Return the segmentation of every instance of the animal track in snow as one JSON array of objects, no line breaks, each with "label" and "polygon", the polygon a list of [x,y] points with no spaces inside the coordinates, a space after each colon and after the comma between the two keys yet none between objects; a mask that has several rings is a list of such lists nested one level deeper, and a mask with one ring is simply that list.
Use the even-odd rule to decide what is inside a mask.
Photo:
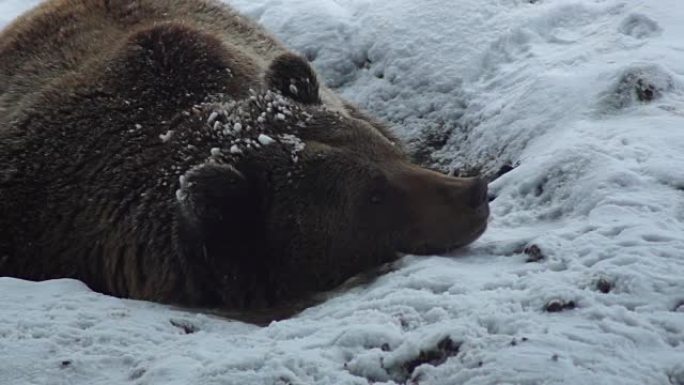
[{"label": "animal track in snow", "polygon": [[643,14],[634,13],[636,14],[631,14],[624,19],[620,25],[618,31],[624,34],[639,39],[649,38],[657,35],[662,31],[658,23]]},{"label": "animal track in snow", "polygon": [[662,97],[665,93],[673,90],[675,85],[672,76],[664,69],[660,66],[655,64],[637,64],[625,68],[621,73],[617,75],[611,87],[602,94],[599,104],[606,111],[618,111],[632,106],[638,103],[649,103]]}]

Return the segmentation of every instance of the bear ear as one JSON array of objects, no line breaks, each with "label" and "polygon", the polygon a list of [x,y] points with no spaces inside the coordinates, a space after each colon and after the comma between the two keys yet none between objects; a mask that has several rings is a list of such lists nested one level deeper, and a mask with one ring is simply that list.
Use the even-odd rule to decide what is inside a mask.
[{"label": "bear ear", "polygon": [[214,164],[206,164],[195,168],[180,177],[180,187],[176,192],[176,197],[180,205],[183,216],[192,224],[200,227],[217,225],[243,217],[242,213],[248,211],[248,184],[243,174],[230,165]]},{"label": "bear ear", "polygon": [[299,102],[306,104],[321,104],[319,93],[319,84],[315,73],[308,63],[302,58],[291,53],[286,53],[275,58],[270,65],[266,73],[266,83],[268,88],[274,90],[278,91],[287,97]]}]

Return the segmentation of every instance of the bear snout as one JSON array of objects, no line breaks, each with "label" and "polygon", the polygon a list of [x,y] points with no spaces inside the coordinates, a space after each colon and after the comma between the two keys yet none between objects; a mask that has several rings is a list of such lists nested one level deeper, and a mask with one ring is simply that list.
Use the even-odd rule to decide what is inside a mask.
[{"label": "bear snout", "polygon": [[480,178],[476,178],[466,193],[469,195],[468,202],[471,208],[477,209],[488,202],[488,187],[486,181]]},{"label": "bear snout", "polygon": [[473,242],[486,230],[489,213],[488,186],[484,179],[477,177],[466,178],[452,177],[428,170],[412,167],[397,177],[396,181],[404,187],[408,214],[409,229],[399,251],[407,253],[423,255],[443,253]]}]

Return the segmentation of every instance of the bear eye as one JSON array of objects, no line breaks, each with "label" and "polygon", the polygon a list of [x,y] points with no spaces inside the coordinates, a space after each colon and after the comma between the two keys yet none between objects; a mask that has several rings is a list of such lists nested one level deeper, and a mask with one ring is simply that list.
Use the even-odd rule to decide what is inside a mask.
[{"label": "bear eye", "polygon": [[383,175],[378,175],[373,178],[372,183],[372,187],[370,191],[370,202],[375,205],[382,203],[385,200],[387,192],[387,186],[388,182],[386,177]]}]

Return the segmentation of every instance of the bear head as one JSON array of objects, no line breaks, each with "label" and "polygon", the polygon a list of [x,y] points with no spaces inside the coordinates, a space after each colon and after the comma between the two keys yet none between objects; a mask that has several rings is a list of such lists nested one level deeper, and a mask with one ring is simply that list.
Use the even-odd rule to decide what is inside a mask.
[{"label": "bear head", "polygon": [[[348,105],[341,111],[322,104],[316,75],[304,60],[293,54],[284,54],[274,59],[265,73],[263,90],[252,90],[247,98],[203,104],[195,124],[200,126],[183,132],[202,133],[202,143],[189,146],[194,153],[199,146],[208,157],[202,163],[193,165],[179,179],[179,188],[176,193],[185,235],[183,249],[202,250],[202,256],[219,276],[215,279],[239,282],[238,287],[250,287],[247,291],[220,294],[247,306],[263,306],[334,287],[356,274],[395,259],[401,253],[425,255],[444,252],[471,243],[485,231],[489,211],[486,182],[478,178],[457,178],[422,168],[411,163],[396,139],[380,124]],[[244,292],[261,294],[244,299]],[[177,139],[191,143],[190,135]]]}]

